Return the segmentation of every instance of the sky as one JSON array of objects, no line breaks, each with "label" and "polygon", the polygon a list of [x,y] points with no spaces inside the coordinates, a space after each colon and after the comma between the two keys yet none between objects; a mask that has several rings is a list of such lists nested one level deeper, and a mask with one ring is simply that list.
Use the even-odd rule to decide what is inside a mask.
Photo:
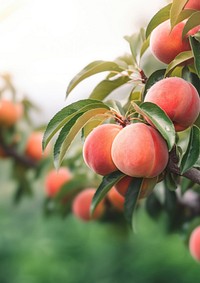
[{"label": "sky", "polygon": [[76,100],[88,95],[99,79],[98,75],[83,82],[71,93],[66,101],[65,96],[67,86],[72,78],[84,67],[89,63],[95,60],[113,60],[117,57],[129,51],[129,46],[123,37],[131,34],[139,30],[139,28],[145,26],[153,15],[162,7],[166,4],[166,0],[84,0],[11,0],[0,0],[0,33],[1,37],[0,52],[0,73],[8,72],[12,75],[16,87],[24,93],[38,105],[43,108],[43,119],[48,120],[59,110],[68,104]]}]

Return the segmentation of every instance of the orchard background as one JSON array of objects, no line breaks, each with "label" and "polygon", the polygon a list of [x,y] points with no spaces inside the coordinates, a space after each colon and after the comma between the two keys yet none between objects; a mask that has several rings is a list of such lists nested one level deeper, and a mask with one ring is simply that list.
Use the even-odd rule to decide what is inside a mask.
[{"label": "orchard background", "polygon": [[[38,89],[35,85],[31,90],[32,98],[15,80],[15,73],[19,78],[21,69],[11,64],[13,58],[16,54],[12,45],[7,49],[2,44],[2,54],[9,55],[7,68],[1,72],[0,91],[0,156],[1,206],[0,223],[1,227],[0,242],[0,282],[51,282],[56,280],[60,282],[165,282],[190,282],[199,279],[200,238],[199,234],[200,216],[199,191],[200,187],[199,154],[200,150],[199,117],[200,63],[199,59],[200,45],[199,41],[200,9],[199,1],[172,1],[154,4],[149,15],[140,12],[145,9],[136,8],[138,21],[129,34],[125,36],[125,52],[118,54],[123,45],[119,49],[112,45],[111,50],[106,49],[114,42],[108,40],[101,43],[102,51],[108,51],[104,58],[100,51],[90,57],[90,62],[86,62],[87,56],[80,55],[79,66],[76,71],[72,60],[67,68],[64,79],[62,71],[57,72],[56,68],[62,60],[66,62],[65,56],[67,51],[61,48],[59,54],[54,53],[54,63],[51,74],[56,81],[62,79],[62,87],[57,89],[62,92],[62,99],[52,92],[42,91],[44,84],[48,85],[47,77],[40,75],[42,87]],[[125,197],[118,194],[114,187],[129,172],[130,166],[123,172],[118,170],[119,159],[115,168],[108,172],[105,164],[100,166],[100,173],[92,163],[103,159],[90,152],[88,160],[86,143],[89,133],[103,123],[120,126],[127,130],[130,126],[146,125],[153,136],[157,164],[154,175],[148,168],[141,170],[147,162],[136,168],[140,173],[131,172],[133,181],[127,186]],[[148,102],[149,89],[161,81],[174,79],[169,93],[176,93],[172,101],[178,101],[175,113],[179,112],[179,106],[185,101],[180,89],[184,81],[184,91],[190,83],[193,85],[188,94],[193,96],[192,104],[187,98],[178,126],[173,115],[165,112],[161,106]],[[171,27],[182,26],[174,35],[181,32],[180,42],[190,29],[195,29],[188,38],[188,42],[176,49],[171,58],[170,48],[178,42],[177,37],[162,38],[164,32],[156,34],[157,26],[160,27],[166,20],[170,21]],[[23,1],[11,1],[2,14],[2,22],[13,13],[15,17],[23,6]],[[94,8],[94,2],[90,8],[91,14],[85,15],[83,6],[79,7],[80,16],[84,14],[84,19],[94,19],[99,3]],[[47,56],[34,58],[35,66],[48,67]],[[128,2],[121,14],[117,12],[121,6],[117,3],[116,8],[117,19],[126,11],[128,20],[131,20]],[[95,49],[95,36],[91,45],[85,40],[88,49],[82,49],[83,55]],[[24,68],[27,73],[27,86],[32,84],[30,73],[33,63],[28,67],[25,63]],[[104,131],[98,144],[103,144],[103,149],[107,147],[106,142],[110,139]],[[164,155],[156,145],[155,130],[159,136],[157,142],[162,140]],[[98,11],[105,12],[105,23],[109,18],[109,5]],[[61,1],[56,7],[62,23],[65,13],[61,12]],[[137,144],[145,153],[149,152],[143,140]],[[64,32],[58,32],[60,43],[65,41]],[[44,19],[43,9],[46,1],[41,6],[39,15]],[[109,34],[118,28],[114,25],[110,25]],[[28,57],[32,52],[22,53],[29,64]],[[15,63],[19,63],[22,58],[18,52]],[[160,52],[164,51],[164,58],[156,58]],[[49,9],[53,14],[55,6],[50,3]],[[140,7],[135,1],[131,1],[131,6]],[[50,142],[42,155],[42,138],[44,148]],[[81,42],[82,36],[72,34]],[[81,43],[74,52],[81,50]],[[16,42],[16,51],[21,46]],[[153,44],[162,44],[157,49]],[[37,9],[38,5],[34,4],[31,8]],[[2,67],[6,61],[2,56]],[[47,55],[50,50],[44,48]],[[100,31],[97,38],[101,40]],[[99,58],[91,58],[96,54]],[[193,232],[196,227],[197,236]],[[96,206],[102,201],[101,207]],[[89,81],[89,87],[84,83]],[[55,100],[59,103],[53,106]],[[173,31],[167,35],[172,36]],[[92,37],[89,29],[88,34]]]}]

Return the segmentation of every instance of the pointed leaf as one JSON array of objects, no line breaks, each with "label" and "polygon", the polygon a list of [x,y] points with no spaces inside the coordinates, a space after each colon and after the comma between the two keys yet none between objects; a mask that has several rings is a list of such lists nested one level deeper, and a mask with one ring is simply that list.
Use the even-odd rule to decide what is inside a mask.
[{"label": "pointed leaf", "polygon": [[173,61],[171,61],[166,70],[165,76],[166,76],[177,66],[193,58],[193,54],[192,51],[186,51],[179,53],[175,58]]},{"label": "pointed leaf", "polygon": [[129,43],[135,67],[138,66],[139,63],[138,60],[140,56],[140,51],[144,41],[145,41],[145,36],[144,29],[141,29],[139,33],[134,33],[133,35],[129,36],[125,36],[125,38]]},{"label": "pointed leaf", "polygon": [[187,149],[182,159],[180,168],[182,174],[186,172],[188,170],[193,167],[198,160],[200,155],[200,130],[197,126],[193,125],[190,132],[190,137]]},{"label": "pointed leaf", "polygon": [[146,118],[147,121],[154,125],[154,126],[160,133],[166,141],[168,146],[169,151],[171,150],[174,145],[175,141],[175,131],[174,126],[171,120],[161,108],[155,104],[150,102],[144,102],[139,106],[133,102],[133,106],[137,112]]},{"label": "pointed leaf", "polygon": [[196,39],[195,38],[195,37],[190,36],[190,42],[194,56],[194,63],[196,71],[197,74],[200,79],[200,42]]},{"label": "pointed leaf", "polygon": [[93,109],[89,110],[88,111],[83,113],[79,113],[70,120],[62,129],[56,141],[54,148],[54,162],[57,169],[60,165],[66,153],[66,152],[74,139],[78,133],[85,125],[90,119],[95,117],[96,116],[101,114],[105,114],[108,110],[106,106],[106,108],[99,108],[99,105],[97,104],[95,109],[95,105],[93,105]]},{"label": "pointed leaf", "polygon": [[160,69],[162,70],[157,70],[150,75],[147,81],[144,89],[143,98],[144,98],[149,88],[152,86],[158,81],[164,78],[165,72],[166,70],[164,69]]},{"label": "pointed leaf", "polygon": [[65,107],[55,114],[53,118],[51,119],[46,128],[43,138],[42,147],[43,145],[43,150],[45,149],[49,142],[56,133],[74,116],[79,113],[87,111],[88,109],[92,109],[94,105],[98,103],[100,108],[101,106],[106,107],[109,109],[104,103],[97,100],[89,99],[83,99],[85,100],[80,100],[69,105]]},{"label": "pointed leaf", "polygon": [[160,24],[165,21],[169,19],[170,15],[170,11],[172,4],[168,4],[168,5],[164,7],[156,13],[149,23],[146,30],[146,38],[148,38],[152,31]]},{"label": "pointed leaf", "polygon": [[191,29],[199,25],[200,25],[200,11],[196,11],[198,12],[193,13],[187,21],[184,27],[182,34],[182,38],[184,38]]},{"label": "pointed leaf", "polygon": [[140,57],[142,57],[145,52],[148,48],[150,43],[150,35],[143,43],[141,47],[140,53]]},{"label": "pointed leaf", "polygon": [[94,197],[93,198],[90,211],[91,211],[91,215],[94,213],[95,209],[99,203],[106,195],[111,188],[125,176],[125,174],[119,171],[116,171],[112,173],[103,177],[102,181],[100,185],[95,193]]},{"label": "pointed leaf", "polygon": [[[175,25],[178,24],[178,23],[183,21],[191,16],[191,15],[195,13],[195,10],[191,9],[184,9],[184,11],[183,9],[179,15],[178,15]],[[174,28],[174,23],[173,26]]]},{"label": "pointed leaf", "polygon": [[138,200],[139,200],[140,192],[142,188],[143,178],[133,178],[128,188],[128,190],[125,196],[124,211],[124,215],[126,220],[133,229],[133,216]]},{"label": "pointed leaf", "polygon": [[173,0],[170,12],[170,20],[172,29],[176,24],[177,22],[177,20],[180,14],[188,0]]},{"label": "pointed leaf", "polygon": [[89,77],[95,74],[102,72],[109,71],[122,72],[124,69],[114,62],[107,61],[103,61],[99,60],[100,61],[95,61],[91,63],[88,65],[75,76],[71,81],[68,86],[66,94],[68,97],[68,95],[80,82]]},{"label": "pointed leaf", "polygon": [[90,95],[90,98],[94,99],[103,100],[114,90],[128,82],[131,79],[127,76],[120,76],[119,78],[113,79],[107,79],[100,82],[95,88]]}]

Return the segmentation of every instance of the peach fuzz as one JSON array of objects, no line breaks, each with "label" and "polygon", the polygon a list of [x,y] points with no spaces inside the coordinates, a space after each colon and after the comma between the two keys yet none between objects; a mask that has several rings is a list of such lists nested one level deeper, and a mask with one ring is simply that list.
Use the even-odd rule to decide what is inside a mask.
[{"label": "peach fuzz", "polygon": [[0,102],[0,124],[4,126],[9,127],[13,126],[22,116],[23,114],[23,108],[22,104],[18,103],[15,103],[9,100],[2,99]]},{"label": "peach fuzz", "polygon": [[200,1],[198,0],[189,0],[187,4],[185,6],[186,9],[193,9],[200,10]]},{"label": "peach fuzz", "polygon": [[25,150],[25,154],[32,159],[36,161],[40,161],[43,158],[48,156],[50,152],[50,145],[48,146],[47,147],[43,153],[42,149],[42,145],[43,133],[41,132],[34,132],[32,133],[31,133],[27,140]]},{"label": "peach fuzz", "polygon": [[125,198],[117,191],[115,187],[112,187],[110,191],[109,191],[107,195],[108,199],[114,208],[115,208],[119,211],[123,211],[124,207]]},{"label": "peach fuzz", "polygon": [[60,167],[59,170],[53,169],[47,173],[45,180],[45,190],[48,196],[53,198],[63,185],[72,179],[72,175],[68,168],[62,167]]},{"label": "peach fuzz", "polygon": [[199,95],[195,87],[190,83],[181,78],[175,77],[169,77],[171,78],[166,78],[159,81],[154,84],[148,91],[145,97],[144,102],[151,102],[156,104],[165,111],[169,118],[173,121],[176,131],[182,131],[186,129],[194,123],[197,118],[199,114],[200,108],[200,100]]},{"label": "peach fuzz", "polygon": [[90,214],[90,208],[92,201],[94,195],[96,191],[96,189],[92,188],[88,188],[78,193],[74,199],[72,205],[72,211],[75,216],[80,219],[84,221],[87,221],[101,218],[103,216],[105,209],[105,201],[103,200],[98,204],[92,216]]},{"label": "peach fuzz", "polygon": [[200,226],[199,226],[195,228],[192,232],[190,236],[189,243],[189,249],[190,253],[195,260],[200,261]]},{"label": "peach fuzz", "polygon": [[113,161],[118,169],[125,174],[129,176],[136,177],[144,177],[148,178],[154,177],[160,174],[165,168],[167,164],[168,160],[168,150],[167,145],[165,141],[159,133],[159,132],[152,127],[147,125],[143,123],[136,123],[127,126],[121,130],[115,138],[113,142],[111,152]]},{"label": "peach fuzz", "polygon": [[85,162],[92,170],[98,174],[103,175],[103,176],[108,174],[117,170],[117,169],[111,158],[111,149],[112,143],[115,137],[120,131],[123,127],[113,124],[102,124],[104,125],[97,126],[87,137],[84,144],[83,149],[83,157]]},{"label": "peach fuzz", "polygon": [[182,52],[191,50],[191,49],[188,36],[196,33],[200,30],[200,26],[198,26],[192,29],[188,32],[187,36],[182,39],[182,34],[185,23],[183,22],[178,23],[171,31],[170,21],[168,20],[167,20],[156,27],[151,34],[150,39],[150,49],[154,56],[159,60],[164,63],[169,64],[178,54]]}]

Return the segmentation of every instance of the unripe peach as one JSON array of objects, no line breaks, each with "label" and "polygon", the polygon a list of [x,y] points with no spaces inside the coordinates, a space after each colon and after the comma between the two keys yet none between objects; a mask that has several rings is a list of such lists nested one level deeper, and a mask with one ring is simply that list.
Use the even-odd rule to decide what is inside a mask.
[{"label": "unripe peach", "polygon": [[117,191],[115,187],[114,187],[108,192],[107,196],[110,202],[113,206],[115,208],[119,211],[123,211],[124,207],[125,198]]},{"label": "unripe peach", "polygon": [[8,100],[2,99],[0,102],[0,124],[4,126],[9,127],[13,126],[21,117],[23,113],[23,108],[22,104],[13,102]]},{"label": "unripe peach", "polygon": [[111,149],[112,143],[115,137],[119,132],[122,128],[120,126],[113,124],[102,124],[104,125],[97,126],[87,137],[83,147],[83,157],[85,162],[92,170],[98,174],[102,175],[106,175],[117,170],[117,169],[111,158]]},{"label": "unripe peach", "polygon": [[164,63],[168,64],[180,53],[184,51],[188,51],[191,50],[191,49],[188,36],[196,33],[200,30],[200,26],[198,26],[190,30],[187,35],[182,40],[182,34],[185,23],[183,22],[178,23],[171,31],[170,21],[168,20],[167,20],[156,27],[153,31],[150,38],[150,48],[154,56],[159,60]]},{"label": "unripe peach", "polygon": [[173,121],[176,131],[180,131],[184,130],[193,124],[197,118],[199,114],[200,106],[200,101],[198,93],[194,86],[190,83],[181,78],[175,77],[169,77],[171,78],[166,78],[159,81],[154,84],[148,91],[145,97],[144,102],[152,102],[156,104],[165,111],[169,118]]},{"label": "unripe peach", "polygon": [[127,126],[120,131],[113,141],[112,148],[111,152],[113,161],[118,169],[125,174],[129,176],[136,177],[144,177],[149,178],[154,177],[160,174],[165,168],[167,164],[168,160],[168,150],[167,145],[165,141],[159,133],[159,132],[152,127],[147,125],[143,123],[136,123]]},{"label": "unripe peach", "polygon": [[26,155],[36,161],[38,161],[42,159],[43,157],[47,157],[49,155],[50,151],[50,146],[47,146],[47,147],[43,153],[42,149],[42,145],[43,133],[41,132],[32,132],[27,141],[25,151]]},{"label": "unripe peach", "polygon": [[195,260],[200,261],[200,226],[199,226],[195,228],[192,232],[190,236],[189,243],[189,249],[192,256]]},{"label": "unripe peach", "polygon": [[200,10],[200,1],[198,0],[189,0],[187,4],[185,6],[186,9],[193,9]]},{"label": "unripe peach", "polygon": [[85,221],[88,221],[94,219],[98,219],[102,217],[105,210],[105,201],[103,200],[98,204],[92,216],[90,214],[90,208],[92,201],[94,195],[96,191],[96,189],[92,188],[88,188],[84,190],[77,194],[73,201],[72,206],[72,211],[73,213],[76,217]]},{"label": "unripe peach", "polygon": [[50,197],[54,197],[63,185],[71,180],[72,176],[72,175],[68,168],[62,167],[60,167],[58,171],[55,169],[53,169],[47,173],[45,180],[45,190],[48,196]]}]

